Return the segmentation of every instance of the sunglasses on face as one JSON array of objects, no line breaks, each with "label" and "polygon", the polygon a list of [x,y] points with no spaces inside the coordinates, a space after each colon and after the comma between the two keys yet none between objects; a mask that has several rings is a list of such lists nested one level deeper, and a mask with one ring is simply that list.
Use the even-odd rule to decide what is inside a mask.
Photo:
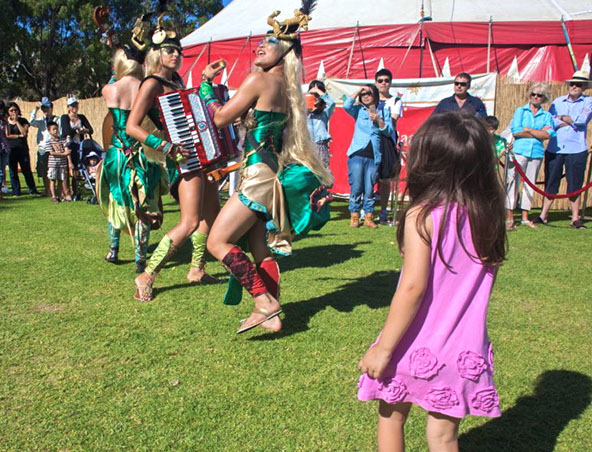
[{"label": "sunglasses on face", "polygon": [[165,47],[161,49],[164,54],[167,55],[172,55],[176,52],[177,54],[181,55],[181,51],[178,48],[174,47]]},{"label": "sunglasses on face", "polygon": [[278,44],[279,42],[279,40],[277,38],[273,37],[267,37],[259,41],[257,45],[260,46],[266,44],[264,43]]},{"label": "sunglasses on face", "polygon": [[582,87],[584,87],[584,83],[574,82],[570,82],[570,87],[584,88]]},{"label": "sunglasses on face", "polygon": [[374,95],[370,92],[362,92],[361,94],[360,92],[360,97],[368,96],[372,96]]},{"label": "sunglasses on face", "polygon": [[541,93],[537,93],[531,92],[530,95],[531,97],[544,98],[545,96],[545,95]]},{"label": "sunglasses on face", "polygon": [[464,82],[456,81],[454,83],[455,86],[459,86],[464,87],[468,86],[468,82]]},{"label": "sunglasses on face", "polygon": [[7,112],[16,112],[19,110],[12,108],[7,110],[9,111]]},{"label": "sunglasses on face", "polygon": [[380,78],[376,79],[376,82],[380,84],[385,83],[389,83],[392,81],[388,78]]}]

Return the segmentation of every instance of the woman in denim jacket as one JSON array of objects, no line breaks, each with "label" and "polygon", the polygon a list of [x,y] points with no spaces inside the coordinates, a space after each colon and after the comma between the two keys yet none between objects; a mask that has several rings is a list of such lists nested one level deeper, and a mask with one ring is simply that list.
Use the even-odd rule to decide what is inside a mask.
[{"label": "woman in denim jacket", "polygon": [[[389,137],[394,133],[388,112],[378,108],[379,92],[374,84],[363,85],[352,97],[346,97],[343,107],[347,113],[355,119],[355,126],[353,138],[347,153],[348,159],[348,180],[350,187],[349,209],[351,217],[350,227],[356,228],[360,226],[360,209],[365,211],[364,226],[372,228],[378,227],[373,220],[374,198],[374,186],[377,182],[378,170],[381,159],[380,145],[381,141],[381,135]],[[357,97],[359,103],[355,103]]]}]

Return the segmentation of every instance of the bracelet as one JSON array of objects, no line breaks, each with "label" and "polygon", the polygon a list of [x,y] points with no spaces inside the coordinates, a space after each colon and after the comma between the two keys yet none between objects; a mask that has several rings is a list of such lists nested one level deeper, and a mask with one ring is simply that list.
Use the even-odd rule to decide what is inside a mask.
[{"label": "bracelet", "polygon": [[167,141],[163,148],[162,152],[164,153],[162,154],[168,155],[172,149],[173,145],[172,143],[168,142]]},{"label": "bracelet", "polygon": [[164,140],[152,134],[149,134],[146,138],[144,142],[146,145],[154,149],[158,148],[164,141]]}]

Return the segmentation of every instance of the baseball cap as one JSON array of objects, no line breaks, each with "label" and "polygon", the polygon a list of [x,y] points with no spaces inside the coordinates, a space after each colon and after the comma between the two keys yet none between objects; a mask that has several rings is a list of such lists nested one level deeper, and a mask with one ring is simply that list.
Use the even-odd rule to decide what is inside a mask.
[{"label": "baseball cap", "polygon": [[72,97],[67,98],[67,104],[68,106],[79,103],[78,99],[76,97],[72,96]]},{"label": "baseball cap", "polygon": [[49,99],[48,97],[43,97],[41,101],[41,106],[44,107],[48,108],[52,107],[52,103]]}]

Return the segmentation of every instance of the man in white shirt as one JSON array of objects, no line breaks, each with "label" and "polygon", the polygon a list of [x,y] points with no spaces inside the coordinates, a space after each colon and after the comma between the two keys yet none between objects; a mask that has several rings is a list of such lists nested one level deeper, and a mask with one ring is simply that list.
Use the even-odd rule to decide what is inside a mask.
[{"label": "man in white shirt", "polygon": [[[379,215],[379,223],[385,225],[391,225],[394,223],[388,220],[387,208],[391,190],[391,183],[400,169],[400,165],[399,156],[397,150],[397,142],[398,136],[396,128],[397,121],[403,114],[403,106],[401,96],[392,96],[390,92],[392,77],[391,71],[383,68],[376,72],[375,77],[375,84],[378,89],[380,97],[379,102],[379,108],[383,106],[391,113],[393,131],[392,144],[387,145],[383,142],[385,149],[381,149],[383,156],[383,161],[389,165],[389,168],[384,168],[382,162],[379,171],[379,185],[380,203],[381,209]],[[385,156],[385,152],[395,153],[395,155]]]},{"label": "man in white shirt", "polygon": [[[37,160],[36,169],[37,175],[43,179],[45,191],[45,196],[50,196],[49,184],[49,180],[47,176],[49,154],[45,151],[45,144],[50,136],[46,125],[51,122],[55,122],[59,123],[59,118],[53,115],[53,104],[47,97],[43,97],[40,104],[35,107],[30,116],[30,125],[38,129],[36,138],[37,146]],[[40,109],[44,114],[43,118],[37,119],[37,115]]]}]

